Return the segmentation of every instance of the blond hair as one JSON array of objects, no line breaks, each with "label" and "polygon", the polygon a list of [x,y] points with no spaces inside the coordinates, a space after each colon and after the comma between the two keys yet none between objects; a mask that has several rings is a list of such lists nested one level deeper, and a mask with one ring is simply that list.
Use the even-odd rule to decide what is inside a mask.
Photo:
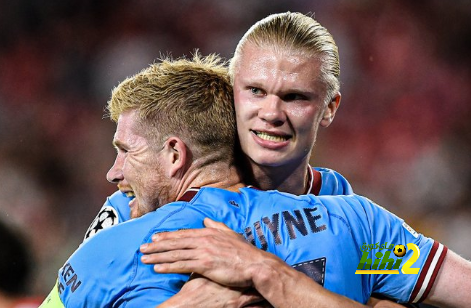
[{"label": "blond hair", "polygon": [[321,79],[325,84],[327,88],[327,93],[326,102],[329,102],[332,98],[340,89],[340,68],[338,48],[331,34],[320,24],[313,18],[300,13],[284,12],[286,13],[273,14],[259,21],[250,28],[244,35],[237,45],[234,55],[230,62],[229,72],[232,84],[234,80],[234,76],[239,60],[243,53],[244,47],[249,43],[254,44],[259,47],[270,47],[291,52],[300,52],[309,56],[315,56],[319,58],[321,62]]},{"label": "blond hair", "polygon": [[218,56],[213,54],[205,57],[200,56],[197,51],[192,60],[184,59],[173,60],[168,57],[154,64],[120,83],[112,92],[107,108],[110,118],[117,123],[120,114],[128,110],[137,109],[140,119],[139,126],[149,138],[153,138],[155,146],[161,146],[168,137],[177,136],[190,146],[194,156],[203,156],[210,153],[218,152],[222,154],[217,157],[232,159],[236,132],[233,102],[233,92],[227,72],[227,63]]}]

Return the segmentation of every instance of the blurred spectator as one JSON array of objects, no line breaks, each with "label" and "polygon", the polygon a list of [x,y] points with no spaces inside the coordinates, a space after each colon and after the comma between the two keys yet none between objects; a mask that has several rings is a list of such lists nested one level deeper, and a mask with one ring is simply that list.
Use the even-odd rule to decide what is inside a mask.
[{"label": "blurred spectator", "polygon": [[33,271],[34,259],[30,253],[28,247],[28,242],[24,240],[20,232],[7,224],[0,220],[0,247],[2,247],[0,251],[0,308],[35,308],[42,302],[40,298],[30,297],[28,293]]}]

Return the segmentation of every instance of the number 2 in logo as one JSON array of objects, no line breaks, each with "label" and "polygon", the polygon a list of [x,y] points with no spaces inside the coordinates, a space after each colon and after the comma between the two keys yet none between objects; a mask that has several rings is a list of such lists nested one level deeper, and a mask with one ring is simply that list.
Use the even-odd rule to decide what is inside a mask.
[{"label": "number 2 in logo", "polygon": [[406,261],[400,271],[404,274],[418,274],[420,269],[418,268],[411,268],[411,267],[418,259],[420,255],[420,250],[417,245],[416,245],[412,243],[408,243],[407,245],[408,249],[412,250],[413,252],[412,256]]}]

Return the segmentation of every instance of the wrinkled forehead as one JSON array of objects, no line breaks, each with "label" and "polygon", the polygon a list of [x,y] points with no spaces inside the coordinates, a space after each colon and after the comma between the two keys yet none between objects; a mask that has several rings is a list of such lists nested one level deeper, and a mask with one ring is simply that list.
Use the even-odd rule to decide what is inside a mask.
[{"label": "wrinkled forehead", "polygon": [[118,117],[116,131],[122,132],[135,131],[140,121],[139,116],[137,109],[129,109],[120,113]]},{"label": "wrinkled forehead", "polygon": [[130,138],[138,136],[140,137],[144,137],[144,131],[143,127],[144,127],[143,123],[139,116],[137,110],[126,110],[119,115],[118,119],[115,134],[113,139],[122,142]]},{"label": "wrinkled forehead", "polygon": [[238,56],[243,57],[247,52],[251,53],[257,50],[264,51],[272,51],[276,52],[280,54],[289,55],[295,55],[309,57],[315,57],[320,55],[320,52],[312,49],[306,46],[291,45],[287,43],[267,41],[255,41],[247,40],[240,47],[238,51]]},{"label": "wrinkled forehead", "polygon": [[235,83],[239,83],[243,81],[250,82],[258,82],[262,83],[269,82],[281,82],[288,86],[293,86],[307,88],[318,87],[322,80],[321,61],[317,56],[311,56],[304,53],[294,51],[287,49],[278,49],[270,47],[262,47],[251,45],[246,48],[240,58],[234,76]]},{"label": "wrinkled forehead", "polygon": [[319,75],[321,62],[320,55],[301,49],[282,47],[275,45],[270,45],[262,46],[252,43],[247,43],[241,51],[236,60],[236,72],[248,68],[256,70],[260,69],[265,70],[270,67],[291,73],[303,71],[311,71],[312,74]]}]

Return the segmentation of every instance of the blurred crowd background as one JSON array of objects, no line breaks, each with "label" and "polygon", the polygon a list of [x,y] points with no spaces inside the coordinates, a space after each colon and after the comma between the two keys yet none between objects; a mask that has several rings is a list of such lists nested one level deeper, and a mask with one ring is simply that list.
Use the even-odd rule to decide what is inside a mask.
[{"label": "blurred crowd background", "polygon": [[162,55],[187,56],[197,47],[203,54],[214,52],[230,59],[239,39],[253,23],[269,14],[288,10],[313,14],[333,35],[340,49],[342,104],[331,127],[321,131],[311,164],[336,169],[348,179],[357,193],[365,195],[406,219],[415,229],[435,238],[467,258],[471,258],[471,1],[391,0],[386,1],[296,0],[179,0],[173,1],[131,0],[16,0],[0,2],[0,218],[26,238],[26,246],[32,251],[33,275],[29,280],[30,294],[43,296],[52,288],[58,269],[83,239],[83,235],[107,196],[117,188],[106,181],[105,174],[113,162],[115,153],[111,143],[115,126],[104,114],[104,107],[113,87],[127,76],[135,73]]}]

